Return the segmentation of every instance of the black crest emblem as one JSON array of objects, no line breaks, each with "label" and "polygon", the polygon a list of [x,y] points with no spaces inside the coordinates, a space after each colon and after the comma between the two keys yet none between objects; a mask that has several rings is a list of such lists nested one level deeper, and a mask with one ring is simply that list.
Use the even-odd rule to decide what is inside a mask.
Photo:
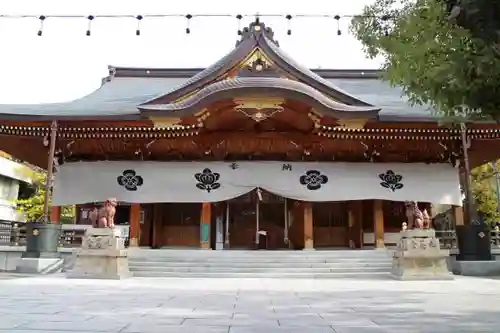
[{"label": "black crest emblem", "polygon": [[131,191],[136,191],[139,187],[143,185],[143,178],[139,175],[137,175],[135,171],[131,169],[128,170],[124,170],[122,174],[116,178],[119,185],[124,187],[126,190]]},{"label": "black crest emblem", "polygon": [[387,170],[385,173],[379,174],[379,178],[383,181],[380,184],[382,187],[387,188],[393,191],[400,189],[404,186],[402,182],[403,178],[403,176],[399,174],[397,174],[392,170]]},{"label": "black crest emblem", "polygon": [[220,174],[218,173],[212,172],[209,168],[205,168],[201,173],[196,173],[194,177],[198,182],[196,185],[197,188],[201,190],[205,190],[210,193],[213,190],[218,189],[221,185],[217,182],[220,178]]},{"label": "black crest emblem", "polygon": [[308,170],[305,174],[305,175],[300,176],[299,180],[302,185],[306,186],[308,190],[316,190],[320,189],[322,185],[326,184],[328,181],[328,177],[320,172],[316,170]]}]

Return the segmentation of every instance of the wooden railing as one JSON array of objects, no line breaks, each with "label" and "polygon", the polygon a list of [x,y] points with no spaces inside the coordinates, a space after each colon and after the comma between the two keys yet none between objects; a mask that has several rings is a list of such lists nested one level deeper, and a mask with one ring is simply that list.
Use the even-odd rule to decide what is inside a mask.
[{"label": "wooden railing", "polygon": [[[0,245],[7,246],[22,246],[26,245],[26,224],[22,222],[0,220]],[[87,225],[63,224],[61,227],[61,234],[59,243],[60,247],[68,248],[72,248],[81,246],[83,236],[86,229],[91,226]],[[125,239],[126,246],[128,246],[129,230],[129,226],[116,226],[121,231],[122,235]]]}]

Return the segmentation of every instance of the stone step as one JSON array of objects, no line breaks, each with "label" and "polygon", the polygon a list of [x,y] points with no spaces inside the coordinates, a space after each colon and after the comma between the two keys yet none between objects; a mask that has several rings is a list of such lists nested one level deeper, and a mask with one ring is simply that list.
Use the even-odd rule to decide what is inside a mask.
[{"label": "stone step", "polygon": [[130,271],[135,272],[161,272],[184,273],[192,272],[193,273],[263,273],[309,273],[313,274],[334,272],[339,273],[352,273],[361,272],[365,273],[370,272],[389,272],[391,267],[366,267],[360,268],[356,267],[344,268],[308,268],[286,267],[176,267],[154,266],[137,266],[129,265]]},{"label": "stone step", "polygon": [[289,264],[292,265],[298,263],[348,263],[346,262],[354,263],[377,262],[386,262],[392,259],[388,257],[380,258],[357,258],[353,259],[345,258],[317,258],[313,259],[305,258],[296,259],[290,258],[221,258],[177,258],[159,257],[145,258],[129,257],[129,261],[142,262],[174,262],[197,263],[217,263],[221,262],[238,263],[258,262],[261,263],[272,263],[276,262]]},{"label": "stone step", "polygon": [[327,273],[242,273],[220,272],[201,273],[185,272],[165,272],[141,271],[139,272],[133,272],[134,277],[145,277],[150,278],[157,277],[166,278],[170,277],[174,278],[255,278],[302,279],[300,278],[309,279],[346,279],[350,278],[363,279],[386,279],[391,275],[386,272],[364,272],[342,273],[331,272]]},{"label": "stone step", "polygon": [[129,266],[134,275],[140,277],[193,277],[216,278],[327,278],[378,277],[388,275],[391,269],[391,253],[386,250],[368,250],[302,251],[211,251],[189,250],[156,250],[130,249],[129,254]]},{"label": "stone step", "polygon": [[375,262],[337,262],[327,263],[323,262],[319,263],[303,262],[292,264],[280,262],[230,262],[226,261],[216,262],[200,262],[195,264],[191,262],[152,261],[143,261],[129,260],[129,265],[136,267],[147,267],[151,266],[164,267],[177,267],[181,268],[186,267],[227,267],[250,268],[285,268],[289,267],[304,268],[345,268],[354,267],[360,269],[367,267],[390,267],[392,262],[388,260]]},{"label": "stone step", "polygon": [[192,250],[159,250],[139,249],[129,248],[128,250],[130,255],[144,256],[151,257],[151,256],[158,257],[158,256],[165,257],[165,256],[172,257],[180,256],[201,257],[266,257],[349,257],[386,256],[389,250],[379,250],[327,251],[251,251],[232,251]]}]

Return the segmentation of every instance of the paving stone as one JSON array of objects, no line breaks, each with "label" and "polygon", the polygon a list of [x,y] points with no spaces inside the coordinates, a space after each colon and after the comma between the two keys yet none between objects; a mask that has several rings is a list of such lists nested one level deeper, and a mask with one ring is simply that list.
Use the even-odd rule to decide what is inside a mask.
[{"label": "paving stone", "polygon": [[23,318],[8,318],[4,316],[0,316],[0,329],[3,330],[15,329],[20,326],[28,323],[32,321],[27,317]]},{"label": "paving stone", "polygon": [[27,279],[6,279],[0,281],[0,333],[85,333],[89,332],[126,333],[229,333],[272,332],[289,333],[333,333],[401,333],[498,332],[500,325],[500,280],[458,277],[453,281],[442,282],[428,281],[420,283],[385,280],[374,281],[349,279],[343,280],[231,279],[132,279],[120,281],[78,280],[67,280],[62,277],[34,277]]},{"label": "paving stone", "polygon": [[221,327],[200,327],[192,326],[192,327],[173,325],[158,325],[154,324],[147,327],[139,329],[141,330],[136,330],[127,328],[119,332],[122,333],[228,333],[230,328],[225,326]]},{"label": "paving stone", "polygon": [[62,331],[72,332],[73,331],[84,331],[103,332],[110,333],[119,332],[129,325],[130,323],[125,324],[111,321],[101,321],[92,323],[86,322],[82,323],[71,320],[72,321],[61,322],[57,322],[41,321],[33,322],[16,327],[16,329],[23,330],[40,330],[44,333],[45,330]]},{"label": "paving stone", "polygon": [[277,327],[279,328],[273,327],[264,328],[236,327],[231,327],[229,333],[334,333],[333,329],[329,327],[310,327],[305,330],[304,327]]},{"label": "paving stone", "polygon": [[183,322],[183,326],[257,326],[274,327],[278,327],[279,323],[277,319],[262,318],[254,317],[248,318],[224,319],[214,319],[210,318],[198,319],[187,319]]}]

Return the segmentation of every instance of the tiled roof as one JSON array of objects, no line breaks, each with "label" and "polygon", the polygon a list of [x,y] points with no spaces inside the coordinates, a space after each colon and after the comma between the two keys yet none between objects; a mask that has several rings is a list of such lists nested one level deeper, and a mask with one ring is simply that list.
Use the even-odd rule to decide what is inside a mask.
[{"label": "tiled roof", "polygon": [[[114,77],[104,83],[99,89],[88,95],[71,102],[27,105],[12,105],[0,104],[0,117],[5,118],[9,116],[37,116],[51,118],[58,117],[67,118],[120,117],[124,119],[136,117],[139,113],[137,105],[142,104],[166,92],[172,90],[186,82],[186,78],[131,77]],[[401,95],[401,90],[390,86],[387,82],[372,78],[340,78],[336,79],[325,79],[346,92],[381,108],[380,115],[391,115],[416,117],[420,116],[429,117],[430,111],[422,107],[411,107]]]}]

